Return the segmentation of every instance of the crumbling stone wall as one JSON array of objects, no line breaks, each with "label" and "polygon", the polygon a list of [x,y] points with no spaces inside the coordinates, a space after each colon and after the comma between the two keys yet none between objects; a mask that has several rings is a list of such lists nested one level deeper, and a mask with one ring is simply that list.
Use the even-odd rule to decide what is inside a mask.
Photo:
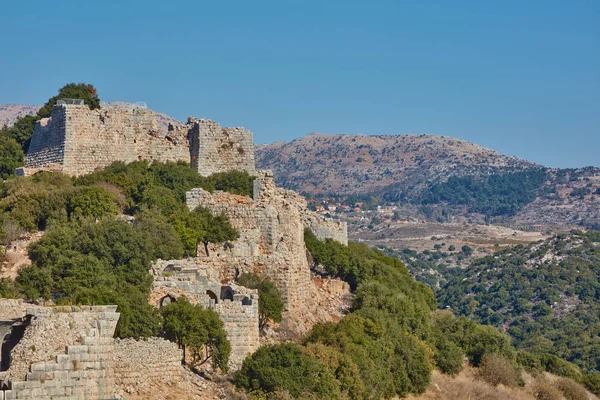
[{"label": "crumbling stone wall", "polygon": [[108,165],[115,161],[131,162],[139,160],[158,161],[182,161],[189,162],[195,170],[204,176],[231,170],[244,170],[254,174],[254,147],[252,141],[252,133],[243,128],[222,128],[218,123],[205,119],[198,120],[190,116],[187,125],[175,127],[170,126],[167,132],[160,132],[154,113],[146,108],[120,109],[114,108],[90,110],[86,105],[61,104],[53,107],[51,118],[44,118],[36,124],[25,160],[25,168],[18,168],[17,175],[30,175],[40,170],[58,170],[71,175],[82,175]]},{"label": "crumbling stone wall", "polygon": [[[304,226],[309,220],[306,200],[295,192],[279,188],[275,185],[272,175],[269,171],[260,171],[254,183],[253,199],[218,191],[212,194],[202,189],[194,189],[186,193],[187,206],[191,209],[201,206],[209,208],[214,214],[225,213],[232,224],[240,233],[239,239],[225,247],[221,246],[213,246],[209,256],[205,255],[201,249],[198,263],[213,269],[213,273],[221,281],[232,281],[242,272],[251,272],[270,277],[281,292],[286,306],[282,325],[286,328],[299,332],[306,332],[318,320],[315,299],[311,295],[312,285],[304,241]],[[346,225],[326,222],[322,225],[320,220],[313,218],[315,226],[330,226],[340,232],[335,235],[347,244],[347,236],[342,235]]]},{"label": "crumbling stone wall", "polygon": [[332,239],[348,246],[348,234],[347,223],[329,218],[324,217],[315,213],[315,212],[309,210],[305,210],[304,214],[304,226],[312,231],[316,237],[322,240],[327,239]]},{"label": "crumbling stone wall", "polygon": [[189,149],[186,131],[172,131],[164,137],[158,130],[155,115],[146,108],[120,109],[115,108],[90,110],[86,105],[62,105],[54,106],[50,118],[41,120],[37,123],[32,136],[31,145],[26,156],[24,175],[40,169],[58,169],[70,175],[80,175],[91,172],[97,168],[106,166],[115,161],[131,162],[138,160],[175,161],[189,161]]},{"label": "crumbling stone wall", "polygon": [[203,176],[208,176],[214,173],[223,172],[230,170],[242,170],[254,175],[255,167],[253,136],[251,132],[243,128],[238,127],[232,128],[223,128],[216,122],[206,119],[197,119],[190,117],[188,123],[190,137],[191,167]]},{"label": "crumbling stone wall", "polygon": [[74,307],[32,308],[27,311],[30,315],[31,321],[23,337],[11,352],[11,364],[9,370],[2,373],[2,381],[11,388],[0,392],[0,399],[50,400],[55,399],[92,399],[112,397],[116,391],[113,366],[114,354],[113,337],[119,315],[116,311],[116,306],[95,306],[91,307]]},{"label": "crumbling stone wall", "polygon": [[115,363],[114,368],[116,385],[127,393],[135,393],[147,391],[153,385],[160,383],[166,383],[170,385],[179,385],[183,379],[183,370],[181,366],[183,353],[175,343],[159,338],[149,338],[144,340],[124,339],[115,341]]},{"label": "crumbling stone wall", "polygon": [[224,324],[224,328],[231,345],[231,352],[229,364],[230,368],[235,369],[239,368],[244,358],[258,349],[260,345],[259,336],[258,296],[257,290],[247,288],[231,283],[221,283],[212,276],[207,275],[214,271],[204,265],[195,263],[200,259],[183,260],[158,260],[153,266],[154,286],[149,299],[150,304],[159,307],[176,300],[182,296],[186,296],[191,303],[214,309],[219,315]]}]

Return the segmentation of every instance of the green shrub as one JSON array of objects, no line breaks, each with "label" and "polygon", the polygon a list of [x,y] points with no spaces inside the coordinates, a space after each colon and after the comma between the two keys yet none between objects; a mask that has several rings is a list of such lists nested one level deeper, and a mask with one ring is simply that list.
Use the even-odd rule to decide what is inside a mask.
[{"label": "green shrub", "polygon": [[270,393],[280,390],[286,390],[294,398],[298,398],[305,392],[317,394],[319,398],[334,399],[340,398],[339,385],[330,370],[317,360],[305,354],[299,346],[291,343],[280,344],[263,346],[250,356],[245,359],[240,370],[234,374],[233,381],[238,388],[249,392]]},{"label": "green shrub", "polygon": [[58,224],[49,229],[39,241],[30,245],[28,252],[33,264],[20,270],[17,280],[25,297],[34,300],[40,298],[52,299],[61,304],[118,304],[121,315],[116,333],[121,337],[140,337],[156,335],[158,328],[158,317],[147,303],[147,299],[151,286],[152,278],[148,271],[155,255],[150,248],[151,244],[145,235],[134,226],[124,221],[107,219],[93,224],[78,223]]},{"label": "green shrub", "polygon": [[463,370],[463,361],[464,353],[458,345],[451,341],[441,334],[438,334],[434,340],[435,347],[434,356],[435,365],[442,373],[449,375],[455,375],[459,373]]},{"label": "green shrub", "polygon": [[67,205],[67,213],[70,219],[79,218],[92,218],[97,219],[109,216],[114,216],[119,212],[114,198],[111,193],[101,187],[95,186],[78,188],[74,193],[70,194]]},{"label": "green shrub", "polygon": [[16,167],[21,167],[24,163],[24,154],[22,148],[16,140],[4,134],[0,133],[0,179],[6,179],[15,175]]},{"label": "green shrub", "polygon": [[548,354],[540,354],[540,362],[543,368],[548,372],[550,372],[556,375],[573,379],[577,381],[581,381],[582,375],[578,367],[554,355]]},{"label": "green shrub", "polygon": [[526,372],[535,372],[543,370],[539,357],[535,354],[523,351],[518,351],[516,360],[518,364],[522,366]]},{"label": "green shrub", "polygon": [[490,326],[480,325],[464,317],[455,318],[449,311],[437,311],[434,315],[434,324],[449,340],[455,343],[462,348],[471,364],[475,366],[479,366],[484,357],[489,354],[499,354],[510,360],[515,360],[515,355],[514,350],[510,344],[510,340],[507,335],[502,334],[494,328]]},{"label": "green shrub", "polygon": [[339,387],[343,398],[355,400],[362,399],[367,391],[357,366],[349,356],[336,349],[318,343],[316,344],[309,344],[305,349],[305,353],[314,358],[318,359],[325,367],[329,369],[339,383]]},{"label": "green shrub", "polygon": [[592,374],[588,374],[583,377],[582,382],[586,387],[586,388],[597,396],[600,396],[600,373],[594,373]]}]

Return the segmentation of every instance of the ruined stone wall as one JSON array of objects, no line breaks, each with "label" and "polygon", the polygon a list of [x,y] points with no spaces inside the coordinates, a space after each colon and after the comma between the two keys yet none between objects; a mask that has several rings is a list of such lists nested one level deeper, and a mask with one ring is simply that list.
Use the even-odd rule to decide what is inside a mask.
[{"label": "ruined stone wall", "polygon": [[36,123],[34,130],[25,160],[25,168],[59,168],[64,159],[65,145],[66,138],[65,138],[67,122],[67,113],[57,109],[52,118],[45,118]]},{"label": "ruined stone wall", "polygon": [[312,231],[318,239],[322,240],[327,239],[332,239],[348,246],[348,230],[346,222],[338,221],[321,216],[310,210],[305,210],[304,215],[304,225]]},{"label": "ruined stone wall", "polygon": [[233,281],[235,277],[244,272],[251,272],[270,277],[281,292],[286,307],[282,324],[285,327],[300,332],[305,332],[315,323],[306,312],[312,299],[309,294],[312,283],[303,239],[304,229],[303,217],[301,210],[306,208],[306,200],[297,193],[276,187],[269,172],[264,172],[255,182],[254,199],[222,192],[209,193],[201,189],[194,189],[186,194],[187,205],[191,210],[199,205],[209,208],[213,213],[225,213],[229,218],[231,223],[240,233],[240,238],[225,248],[213,245],[209,256],[200,257],[201,262],[213,268],[221,281]]},{"label": "ruined stone wall", "polygon": [[200,120],[190,117],[187,125],[170,129],[166,132],[159,132],[155,114],[146,108],[121,109],[114,108],[90,110],[86,105],[54,105],[50,118],[43,119],[36,124],[29,149],[25,159],[25,167],[18,170],[17,175],[30,175],[40,170],[60,170],[71,175],[80,175],[91,172],[97,168],[106,166],[115,161],[131,162],[139,160],[158,161],[182,161],[189,162],[195,170],[204,176],[231,170],[243,170],[255,174],[254,149],[251,132],[243,128],[222,128],[218,123],[205,119]]},{"label": "ruined stone wall", "polygon": [[115,340],[115,363],[114,368],[116,385],[121,388],[127,393],[133,393],[144,392],[150,389],[152,385],[163,383],[171,385],[179,385],[183,379],[181,364],[184,352],[174,343],[160,338],[149,338],[144,340],[137,341],[133,339]]},{"label": "ruined stone wall", "polygon": [[239,368],[244,358],[258,349],[260,345],[259,334],[258,299],[257,290],[245,288],[232,283],[223,284],[216,280],[214,275],[209,277],[208,273],[213,273],[212,269],[199,263],[199,258],[184,260],[159,260],[153,265],[152,272],[154,276],[154,286],[149,299],[150,304],[159,307],[165,305],[165,299],[170,302],[184,295],[192,304],[199,304],[206,308],[212,308],[217,312],[223,322],[227,337],[231,344],[231,352],[229,364],[230,368],[235,369]]},{"label": "ruined stone wall", "polygon": [[206,119],[197,120],[190,117],[188,121],[190,135],[191,167],[203,176],[208,176],[214,173],[223,172],[231,170],[242,170],[254,175],[255,167],[253,137],[251,132],[243,128],[223,128],[216,122]]},{"label": "ruined stone wall", "polygon": [[114,354],[113,337],[119,315],[116,311],[116,306],[103,306],[85,307],[72,307],[37,308],[23,337],[11,352],[12,360],[9,370],[2,373],[2,380],[11,389],[0,392],[0,399],[50,400],[55,399],[92,399],[113,397],[116,390],[114,375]]},{"label": "ruined stone wall", "polygon": [[25,161],[25,175],[40,169],[56,169],[58,164],[60,170],[71,175],[81,175],[110,164],[115,161],[133,162],[138,160],[175,161],[183,160],[189,163],[190,157],[187,132],[183,130],[171,131],[165,138],[159,133],[155,116],[150,110],[144,108],[126,109],[104,109],[90,110],[86,105],[57,105],[53,107],[51,118],[39,121],[36,125]]}]

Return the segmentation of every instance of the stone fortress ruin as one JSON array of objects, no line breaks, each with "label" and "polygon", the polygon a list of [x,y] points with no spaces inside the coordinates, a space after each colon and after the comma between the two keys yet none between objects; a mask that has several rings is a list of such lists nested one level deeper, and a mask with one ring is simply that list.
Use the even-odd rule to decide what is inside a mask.
[{"label": "stone fortress ruin", "polygon": [[[256,171],[252,133],[243,128],[223,128],[216,122],[191,117],[181,126],[170,126],[165,132],[161,132],[153,112],[145,108],[91,110],[85,105],[59,104],[54,107],[50,118],[43,119],[36,124],[23,169],[18,169],[18,175],[31,175],[42,170],[53,170],[76,176],[88,173],[117,161],[185,161],[202,176],[233,170],[243,170],[255,176],[253,197],[248,197],[217,191],[210,193],[202,189],[192,189],[185,195],[188,208],[205,207],[216,213],[225,213],[241,236],[234,242],[210,246],[208,255],[200,245],[198,257],[181,260],[159,260],[151,267],[154,283],[149,302],[159,308],[184,296],[194,303],[213,308],[221,317],[232,348],[229,365],[235,369],[247,355],[255,351],[260,345],[257,291],[235,285],[235,279],[245,271],[271,278],[282,294],[285,306],[282,327],[297,333],[307,332],[315,323],[331,320],[331,314],[320,307],[318,290],[311,277],[309,258],[304,243],[304,228],[311,229],[320,239],[329,238],[348,244],[347,224],[322,217],[309,210],[305,199],[297,193],[277,187],[270,171]],[[51,309],[29,305],[30,309],[0,299],[0,330],[6,335],[2,348],[0,379],[7,390],[0,393],[0,399],[91,399],[109,397],[120,388],[135,386],[140,377],[137,364],[144,365],[149,375],[168,380],[179,375],[181,352],[174,344],[158,339],[151,341],[114,341],[113,336],[119,314],[114,306],[58,308]],[[32,355],[28,348],[45,342],[43,329],[57,325],[62,327],[47,349]],[[165,353],[149,362],[137,359],[132,354],[154,354],[148,346],[153,346]]]}]

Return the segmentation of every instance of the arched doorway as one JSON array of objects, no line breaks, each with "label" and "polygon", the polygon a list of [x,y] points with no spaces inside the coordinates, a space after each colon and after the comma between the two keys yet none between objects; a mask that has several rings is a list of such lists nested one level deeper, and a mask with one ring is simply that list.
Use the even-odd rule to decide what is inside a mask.
[{"label": "arched doorway", "polygon": [[170,295],[167,295],[162,298],[159,303],[160,308],[164,307],[174,302],[176,302],[176,298]]}]

